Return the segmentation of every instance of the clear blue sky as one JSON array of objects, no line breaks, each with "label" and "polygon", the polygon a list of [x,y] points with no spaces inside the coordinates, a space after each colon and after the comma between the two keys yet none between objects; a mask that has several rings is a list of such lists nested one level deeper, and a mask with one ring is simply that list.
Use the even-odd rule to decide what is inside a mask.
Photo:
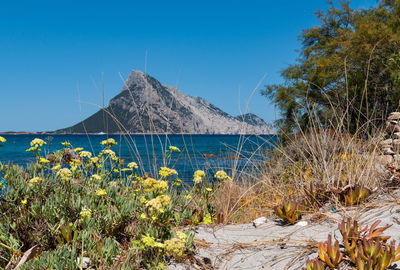
[{"label": "clear blue sky", "polygon": [[[94,104],[101,105],[101,84],[104,83],[107,100],[119,93],[123,84],[120,74],[126,79],[132,69],[144,70],[164,84],[177,86],[185,93],[195,96],[201,96],[232,115],[240,114],[239,105],[245,110],[246,101],[261,79],[266,76],[251,100],[249,110],[270,122],[276,118],[277,114],[270,102],[259,94],[259,90],[265,84],[281,82],[279,72],[293,62],[298,55],[296,51],[299,47],[298,37],[302,29],[314,26],[317,22],[313,13],[317,9],[326,9],[326,0],[274,0],[221,1],[217,0],[186,1],[138,1],[3,1],[0,6],[0,131],[50,131],[75,124],[98,110]],[[352,7],[366,7],[375,4],[376,0],[352,0]],[[81,104],[77,101],[80,93]]]}]

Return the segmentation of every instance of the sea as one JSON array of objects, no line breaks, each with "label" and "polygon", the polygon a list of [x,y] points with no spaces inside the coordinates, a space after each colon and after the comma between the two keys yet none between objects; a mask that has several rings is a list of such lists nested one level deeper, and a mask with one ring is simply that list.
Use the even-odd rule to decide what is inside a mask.
[{"label": "sea", "polygon": [[[70,142],[73,148],[81,147],[97,155],[104,147],[99,143],[108,138],[114,138],[118,144],[112,148],[121,158],[125,160],[125,164],[132,161],[136,162],[139,166],[139,174],[149,173],[154,176],[162,165],[176,169],[179,177],[186,184],[192,184],[192,177],[195,170],[201,169],[211,176],[218,170],[224,170],[238,178],[251,175],[256,176],[257,172],[267,158],[268,154],[277,142],[277,137],[273,135],[148,135],[112,135],[100,134],[96,135],[74,134],[19,134],[7,135],[0,135],[8,141],[0,149],[0,162],[8,164],[14,164],[25,166],[34,160],[33,153],[25,151],[30,147],[30,141],[37,137],[47,142],[43,148],[42,155],[46,155],[62,148],[61,142]],[[179,148],[181,152],[167,152],[171,145]]]}]

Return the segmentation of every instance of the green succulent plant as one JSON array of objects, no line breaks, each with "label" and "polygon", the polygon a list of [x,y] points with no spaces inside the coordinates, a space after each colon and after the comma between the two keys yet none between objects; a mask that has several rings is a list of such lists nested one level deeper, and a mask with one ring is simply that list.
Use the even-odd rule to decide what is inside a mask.
[{"label": "green succulent plant", "polygon": [[371,190],[365,187],[364,187],[358,185],[354,186],[348,187],[341,192],[340,197],[345,206],[352,206],[358,204],[362,201],[366,199],[371,193]]},{"label": "green succulent plant", "polygon": [[316,258],[312,260],[307,259],[306,263],[306,267],[302,269],[304,270],[324,270],[326,265],[324,262],[317,258]]},{"label": "green succulent plant", "polygon": [[320,242],[319,249],[319,256],[320,260],[326,263],[330,268],[334,269],[341,262],[343,258],[343,254],[341,253],[338,240],[337,239],[333,245],[332,242],[332,237],[329,233],[327,243]]},{"label": "green succulent plant", "polygon": [[302,213],[303,206],[301,202],[289,199],[283,202],[279,205],[274,207],[274,213],[279,217],[285,221],[291,224],[294,224],[301,217]]}]

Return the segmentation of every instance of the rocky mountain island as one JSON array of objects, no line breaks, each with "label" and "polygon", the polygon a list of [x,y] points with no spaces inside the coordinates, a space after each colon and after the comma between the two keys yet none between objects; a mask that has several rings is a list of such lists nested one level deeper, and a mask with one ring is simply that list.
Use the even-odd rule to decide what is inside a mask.
[{"label": "rocky mountain island", "polygon": [[271,128],[260,118],[253,114],[247,114],[233,117],[200,97],[193,97],[185,94],[175,87],[163,85],[154,78],[143,72],[134,70],[132,71],[119,94],[110,100],[108,107],[100,110],[86,119],[70,127],[56,131],[58,133],[98,133],[102,132],[109,133],[166,133],[175,134],[179,133],[202,134],[268,134],[272,133]]}]

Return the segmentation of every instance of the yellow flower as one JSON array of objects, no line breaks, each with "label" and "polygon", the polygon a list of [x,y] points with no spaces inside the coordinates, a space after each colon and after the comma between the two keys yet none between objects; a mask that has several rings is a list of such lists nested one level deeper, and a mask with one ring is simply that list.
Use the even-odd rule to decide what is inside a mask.
[{"label": "yellow flower", "polygon": [[211,192],[213,190],[210,188],[206,188],[206,191]]},{"label": "yellow flower", "polygon": [[72,166],[80,166],[81,165],[81,161],[78,159],[72,159],[69,164]]},{"label": "yellow flower", "polygon": [[103,178],[101,176],[97,174],[93,174],[90,178],[90,180],[94,180],[99,181]]},{"label": "yellow flower", "polygon": [[60,176],[62,180],[66,182],[70,180],[72,176],[72,171],[67,168],[62,168],[64,169],[60,169],[56,174]]},{"label": "yellow flower", "polygon": [[156,188],[157,188],[164,192],[168,189],[168,182],[166,181],[161,180],[157,182]]},{"label": "yellow flower", "polygon": [[162,270],[166,269],[165,265],[161,262],[159,262],[158,267],[157,269]]},{"label": "yellow flower", "polygon": [[92,214],[91,210],[85,207],[83,207],[80,213],[82,219],[90,218],[91,216],[91,212]]},{"label": "yellow flower", "polygon": [[212,222],[212,218],[210,214],[207,214],[207,215],[203,217],[203,223],[206,224],[211,224]]},{"label": "yellow flower", "polygon": [[187,195],[186,195],[183,197],[187,200],[189,200],[193,197],[189,194]]},{"label": "yellow flower", "polygon": [[156,185],[157,185],[158,181],[156,179],[149,177],[144,181],[144,188],[150,190],[150,191],[154,190]]},{"label": "yellow flower", "polygon": [[23,199],[25,200],[21,200],[21,204],[26,205],[27,203],[27,199]]},{"label": "yellow flower", "polygon": [[173,169],[171,169],[167,167],[161,167],[160,171],[159,172],[160,175],[165,178],[166,177],[176,174],[174,175],[178,175],[177,171]]},{"label": "yellow flower", "polygon": [[169,149],[174,152],[174,151],[179,152],[180,152],[180,149],[174,146],[169,146]]},{"label": "yellow flower", "polygon": [[47,143],[41,139],[37,138],[36,138],[34,139],[30,142],[31,147],[32,146],[40,146],[40,147]]},{"label": "yellow flower", "polygon": [[185,242],[187,241],[187,236],[184,232],[180,231],[179,230],[176,234],[178,238]]},{"label": "yellow flower", "polygon": [[68,142],[62,142],[61,144],[65,147],[72,145]]},{"label": "yellow flower", "polygon": [[167,195],[161,195],[157,197],[162,202],[160,203],[164,206],[169,206],[171,202],[171,200],[169,196]]},{"label": "yellow flower", "polygon": [[203,177],[205,177],[205,172],[202,170],[196,170],[194,174],[194,176]]},{"label": "yellow flower", "polygon": [[112,146],[117,144],[113,138],[108,138],[110,139],[104,140],[100,143],[102,144],[100,145]]},{"label": "yellow flower", "polygon": [[6,142],[6,139],[4,137],[0,136],[0,143],[2,143]]},{"label": "yellow flower", "polygon": [[85,151],[81,151],[79,154],[80,157],[85,158],[91,158],[92,154],[91,152]]},{"label": "yellow flower", "polygon": [[138,166],[136,162],[131,162],[126,166],[129,168],[133,168],[138,169]]},{"label": "yellow flower", "polygon": [[146,207],[148,207],[150,211],[157,211],[159,213],[163,213],[164,211],[162,207],[162,205],[161,201],[159,197],[152,199],[145,203]]},{"label": "yellow flower", "polygon": [[29,182],[29,186],[31,186],[38,183],[42,181],[42,178],[38,177],[36,177],[32,178]]},{"label": "yellow flower", "polygon": [[145,245],[150,247],[154,247],[155,243],[155,239],[148,234],[144,235],[142,235],[142,241]]},{"label": "yellow flower", "polygon": [[142,213],[140,216],[141,219],[146,219],[147,217],[145,213]]},{"label": "yellow flower", "polygon": [[38,145],[34,145],[36,146],[31,147],[25,151],[29,152],[32,152],[38,150]]},{"label": "yellow flower", "polygon": [[41,157],[39,160],[39,163],[46,164],[51,162],[45,158]]},{"label": "yellow flower", "polygon": [[100,189],[96,191],[96,195],[101,196],[105,196],[107,193],[104,189]]},{"label": "yellow flower", "polygon": [[94,164],[98,162],[99,158],[97,157],[92,157],[94,158],[90,158],[89,161]]},{"label": "yellow flower", "polygon": [[165,243],[165,249],[168,255],[171,255],[177,259],[183,256],[186,249],[185,245],[185,241],[179,238],[173,238],[169,240],[166,240]]},{"label": "yellow flower", "polygon": [[105,154],[107,154],[111,156],[113,158],[115,158],[116,155],[115,152],[109,149],[104,149],[102,152]]},{"label": "yellow flower", "polygon": [[220,170],[219,172],[218,170],[214,177],[222,181],[227,180],[232,180],[231,177],[228,176],[225,171]]},{"label": "yellow flower", "polygon": [[58,170],[62,167],[60,166],[62,165],[58,164],[54,166],[53,165],[52,170],[58,171],[56,170]]},{"label": "yellow flower", "polygon": [[85,148],[79,147],[74,149],[75,152],[79,152],[83,150]]},{"label": "yellow flower", "polygon": [[195,184],[200,184],[198,183],[202,182],[202,177],[198,176],[195,175],[193,179],[193,180]]}]

